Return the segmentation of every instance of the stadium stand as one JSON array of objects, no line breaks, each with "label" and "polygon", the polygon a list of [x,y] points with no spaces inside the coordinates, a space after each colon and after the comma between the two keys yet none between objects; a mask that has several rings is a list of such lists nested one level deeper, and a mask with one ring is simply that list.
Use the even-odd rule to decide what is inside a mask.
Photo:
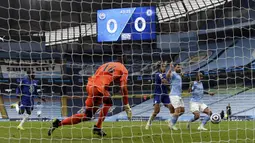
[{"label": "stadium stand", "polygon": [[254,48],[255,47],[251,46],[255,44],[255,42],[254,38],[241,38],[243,39],[239,39],[237,43],[232,46],[234,47],[230,47],[224,52],[216,59],[201,69],[203,71],[215,70],[222,69],[226,69],[234,67],[244,66],[248,64],[254,60]]},{"label": "stadium stand", "polygon": [[[32,112],[31,117],[31,119],[36,119],[41,118],[41,117],[45,119],[62,118],[61,111],[61,101],[59,96],[54,96],[50,98],[47,98],[47,102],[40,102],[42,103],[40,107],[37,103],[40,100],[36,99],[35,102],[34,112]],[[18,101],[16,97],[15,99],[15,96],[11,97],[11,98],[6,96],[4,99],[5,100],[4,104],[8,115],[8,118],[11,120],[20,119],[21,117],[22,116],[18,115],[15,109],[11,109],[10,107],[11,107],[10,105]],[[41,110],[42,113],[40,117],[38,117],[37,112],[37,111]],[[53,109],[55,110],[52,110]]]},{"label": "stadium stand", "polygon": [[[183,71],[186,72],[191,72],[198,69],[200,67],[205,65],[216,57],[226,49],[234,44],[234,42],[233,40],[229,40],[227,41],[223,41],[217,42],[219,41],[213,41],[207,44],[202,44],[196,47],[192,47],[187,51],[181,51],[179,54],[179,55],[175,61],[175,63],[182,63],[183,65]],[[200,50],[200,52],[198,52],[196,51]]]}]

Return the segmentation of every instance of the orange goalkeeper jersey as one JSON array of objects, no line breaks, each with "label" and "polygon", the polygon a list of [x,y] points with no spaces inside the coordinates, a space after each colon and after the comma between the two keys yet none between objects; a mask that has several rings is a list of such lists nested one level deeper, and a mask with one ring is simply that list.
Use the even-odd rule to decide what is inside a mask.
[{"label": "orange goalkeeper jersey", "polygon": [[127,83],[128,74],[128,70],[126,68],[122,63],[118,62],[109,62],[100,66],[97,70],[95,74],[88,79],[88,85],[92,86],[96,86],[100,92],[102,92],[114,81],[120,82],[120,85],[126,85]]}]

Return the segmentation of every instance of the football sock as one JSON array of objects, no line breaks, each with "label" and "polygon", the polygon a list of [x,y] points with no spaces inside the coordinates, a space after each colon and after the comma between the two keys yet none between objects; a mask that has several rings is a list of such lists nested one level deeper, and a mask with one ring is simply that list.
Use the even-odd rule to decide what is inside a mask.
[{"label": "football sock", "polygon": [[59,123],[59,126],[68,125],[78,124],[79,123],[86,119],[86,114],[82,113],[83,114],[76,114],[63,120]]},{"label": "football sock", "polygon": [[210,119],[210,118],[211,117],[207,116],[202,120],[202,124],[200,125],[204,126]]},{"label": "football sock", "polygon": [[102,123],[104,120],[108,112],[108,111],[112,105],[110,105],[104,104],[100,112],[97,124],[95,125],[99,128],[103,127],[102,126]]},{"label": "football sock", "polygon": [[173,114],[171,121],[173,126],[174,125],[175,125],[178,119],[178,116],[174,116]]},{"label": "football sock", "polygon": [[23,125],[27,119],[28,119],[30,115],[26,114],[23,114],[23,118],[19,125],[19,126],[23,126]]},{"label": "football sock", "polygon": [[155,118],[156,116],[153,112],[148,121],[148,123],[151,123]]}]

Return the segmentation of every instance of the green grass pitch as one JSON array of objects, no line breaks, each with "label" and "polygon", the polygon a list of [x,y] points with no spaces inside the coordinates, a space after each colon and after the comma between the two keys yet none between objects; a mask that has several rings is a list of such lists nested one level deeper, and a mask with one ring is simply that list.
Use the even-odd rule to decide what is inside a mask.
[{"label": "green grass pitch", "polygon": [[104,122],[104,130],[107,134],[107,136],[103,138],[97,136],[92,134],[91,127],[96,123],[92,122],[85,122],[77,125],[71,126],[67,126],[58,128],[54,133],[52,137],[47,137],[47,131],[50,125],[50,122],[26,122],[24,126],[26,130],[22,131],[17,130],[16,127],[19,122],[0,122],[0,143],[173,143],[208,142],[216,142],[214,143],[223,142],[239,143],[246,142],[255,142],[255,134],[254,130],[255,124],[253,121],[229,121],[231,122],[224,121],[217,125],[210,123],[205,126],[210,130],[206,131],[198,131],[196,130],[199,124],[198,122],[192,124],[191,130],[186,130],[186,123],[182,122],[178,123],[180,130],[178,131],[170,131],[168,128],[167,123],[163,122],[155,121],[152,126],[150,130],[144,130],[145,122],[134,121],[136,122]]}]

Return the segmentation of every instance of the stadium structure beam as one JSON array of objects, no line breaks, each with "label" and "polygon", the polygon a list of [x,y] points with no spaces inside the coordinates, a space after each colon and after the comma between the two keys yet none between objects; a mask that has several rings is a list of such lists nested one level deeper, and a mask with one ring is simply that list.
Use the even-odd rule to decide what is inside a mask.
[{"label": "stadium structure beam", "polygon": [[82,21],[81,17],[82,17],[81,11],[82,13],[82,7],[81,7],[77,5],[76,6],[76,7],[79,12],[77,15],[78,15],[78,23],[80,23],[79,26],[79,43],[80,43],[78,47],[78,50],[79,48],[82,52],[83,51],[82,44],[83,42],[82,37],[82,33],[81,35],[82,31],[81,26]]},{"label": "stadium structure beam", "polygon": [[183,0],[181,0],[181,2],[183,6],[184,10],[185,8],[186,14],[185,19],[187,23],[186,26],[187,24],[187,31],[190,30],[190,24],[189,19],[190,19],[187,7],[185,6],[187,5],[185,5]]},{"label": "stadium structure beam", "polygon": [[[226,1],[224,0],[220,0],[214,1],[210,0],[210,3],[207,3],[203,0],[199,0],[199,2],[196,0],[195,2],[197,3],[193,4],[190,4],[192,3],[188,0],[186,0],[184,3],[184,0],[181,0],[181,2],[184,8],[185,5],[186,10],[186,14],[187,12],[190,16],[190,14],[197,13],[210,8],[216,7],[220,5],[225,4]],[[179,18],[183,16],[184,18],[185,13],[180,13],[180,14],[172,16],[167,16],[169,17],[162,18],[163,22],[167,22],[173,20],[172,18],[176,18],[175,19]],[[187,4],[190,8],[191,6],[191,10],[187,8]],[[203,3],[202,5],[204,6],[200,6],[201,3]],[[164,19],[168,19],[169,20],[164,20]],[[171,7],[171,2],[170,5]]]}]

